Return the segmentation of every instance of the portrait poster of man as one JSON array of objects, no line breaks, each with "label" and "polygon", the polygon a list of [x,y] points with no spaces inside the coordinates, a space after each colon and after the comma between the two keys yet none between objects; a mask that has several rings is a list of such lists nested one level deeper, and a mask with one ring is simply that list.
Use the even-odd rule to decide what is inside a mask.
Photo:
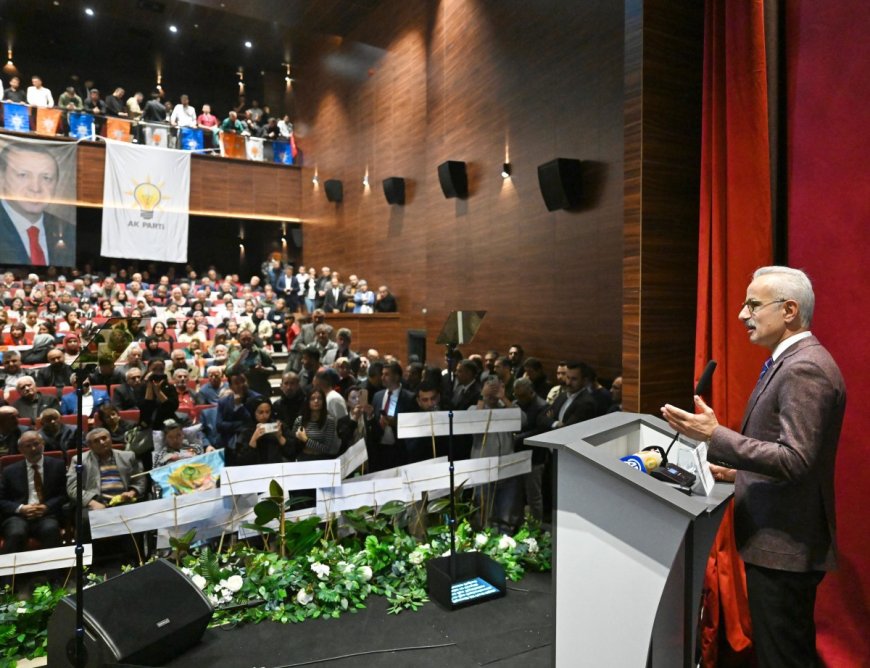
[{"label": "portrait poster of man", "polygon": [[0,266],[21,265],[68,267],[75,265],[76,234],[76,143],[45,141],[0,135]]}]

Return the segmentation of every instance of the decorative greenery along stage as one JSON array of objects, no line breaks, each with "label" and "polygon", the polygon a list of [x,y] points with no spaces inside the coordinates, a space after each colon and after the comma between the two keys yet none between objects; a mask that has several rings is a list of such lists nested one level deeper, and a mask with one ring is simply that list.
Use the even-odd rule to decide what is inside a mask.
[{"label": "decorative greenery along stage", "polygon": [[[256,528],[264,534],[265,548],[258,548],[241,541],[222,549],[205,547],[188,551],[193,534],[172,541],[177,562],[217,607],[211,624],[271,621],[286,623],[321,617],[333,617],[365,607],[365,599],[372,594],[386,596],[391,613],[417,609],[427,601],[425,561],[449,552],[449,534],[445,524],[425,528],[428,522],[442,520],[447,501],[442,499],[427,504],[425,516],[420,504],[389,503],[378,509],[364,508],[342,514],[344,526],[354,529],[352,534],[337,538],[334,523],[324,524],[317,518],[295,522],[283,521],[284,504],[274,502],[284,494],[277,488],[258,505]],[[17,601],[7,587],[0,604],[0,668],[15,665],[15,658],[42,656],[46,650],[46,627],[50,614],[66,591],[45,586],[36,589],[31,600]],[[487,529],[476,532],[464,518],[456,529],[457,552],[480,550],[504,566],[508,579],[519,580],[526,570],[549,571],[551,552],[550,535],[530,520],[514,536],[500,535]],[[465,505],[465,518],[477,511]],[[278,519],[277,530],[265,525]],[[92,582],[103,579],[91,574]]]}]

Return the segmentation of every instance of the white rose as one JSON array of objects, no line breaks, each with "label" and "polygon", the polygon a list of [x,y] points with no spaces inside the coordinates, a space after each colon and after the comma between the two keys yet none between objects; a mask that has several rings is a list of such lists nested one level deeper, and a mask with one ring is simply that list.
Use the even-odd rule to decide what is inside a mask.
[{"label": "white rose", "polygon": [[297,593],[296,598],[297,602],[301,605],[308,605],[313,599],[313,595],[306,590],[302,589]]},{"label": "white rose", "polygon": [[274,567],[272,566],[270,566],[268,570],[268,575],[274,575],[275,571]]},{"label": "white rose", "polygon": [[337,568],[340,573],[345,574],[351,573],[354,569],[353,565],[347,562],[343,561],[339,561],[336,565]]},{"label": "white rose", "polygon": [[194,574],[191,579],[194,584],[201,590],[205,589],[207,585],[207,581],[202,575],[198,574]]},{"label": "white rose", "polygon": [[242,587],[244,583],[243,578],[239,575],[231,575],[227,580],[225,586],[230,592],[235,593],[239,591]]},{"label": "white rose", "polygon": [[368,582],[372,578],[373,574],[371,567],[364,565],[359,568],[359,572],[361,575],[364,582]]},{"label": "white rose", "polygon": [[186,567],[182,567],[182,571],[185,575],[190,576],[192,575],[192,571],[188,568]]},{"label": "white rose", "polygon": [[319,579],[324,580],[327,578],[331,570],[329,566],[325,564],[321,564],[320,562],[316,562],[311,565],[311,570],[317,575]]},{"label": "white rose", "polygon": [[516,543],[514,539],[506,535],[502,535],[499,541],[498,546],[499,550],[506,550],[510,549],[512,550],[516,547]]},{"label": "white rose", "polygon": [[488,537],[482,533],[478,533],[475,537],[474,543],[475,547],[480,548],[484,547],[488,541]]},{"label": "white rose", "polygon": [[536,539],[532,537],[524,539],[524,543],[528,546],[528,552],[531,554],[536,554],[539,550],[539,546]]},{"label": "white rose", "polygon": [[411,564],[418,565],[424,562],[424,556],[422,553],[415,550],[410,554],[408,559]]},{"label": "white rose", "polygon": [[208,594],[208,598],[212,605],[216,607],[219,603],[219,599],[213,594]]},{"label": "white rose", "polygon": [[21,607],[16,609],[16,613],[19,615],[22,615],[27,614],[27,608],[25,607]]}]

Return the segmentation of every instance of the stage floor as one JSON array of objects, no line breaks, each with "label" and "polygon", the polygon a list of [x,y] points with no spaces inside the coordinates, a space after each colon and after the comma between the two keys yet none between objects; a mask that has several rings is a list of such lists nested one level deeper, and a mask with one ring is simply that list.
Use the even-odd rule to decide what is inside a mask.
[{"label": "stage floor", "polygon": [[[415,612],[407,611],[397,615],[388,615],[384,597],[370,596],[366,609],[336,619],[307,621],[299,624],[264,623],[229,629],[209,629],[200,643],[166,665],[173,668],[204,666],[211,668],[271,668],[311,665],[369,668],[402,666],[452,668],[490,665],[529,668],[551,666],[553,633],[551,574],[529,573],[519,583],[510,583],[507,595],[503,598],[448,613],[432,601]],[[403,648],[437,645],[447,646],[399,651]]]}]

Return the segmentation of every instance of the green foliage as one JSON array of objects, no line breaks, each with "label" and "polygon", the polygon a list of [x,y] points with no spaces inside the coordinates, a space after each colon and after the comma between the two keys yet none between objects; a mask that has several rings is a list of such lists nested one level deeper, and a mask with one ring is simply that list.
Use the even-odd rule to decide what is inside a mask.
[{"label": "green foliage", "polygon": [[68,593],[62,588],[54,589],[46,584],[35,588],[30,598],[22,601],[17,600],[10,587],[5,587],[0,597],[0,666],[14,666],[16,659],[46,656],[47,629],[49,617],[60,600]]}]

